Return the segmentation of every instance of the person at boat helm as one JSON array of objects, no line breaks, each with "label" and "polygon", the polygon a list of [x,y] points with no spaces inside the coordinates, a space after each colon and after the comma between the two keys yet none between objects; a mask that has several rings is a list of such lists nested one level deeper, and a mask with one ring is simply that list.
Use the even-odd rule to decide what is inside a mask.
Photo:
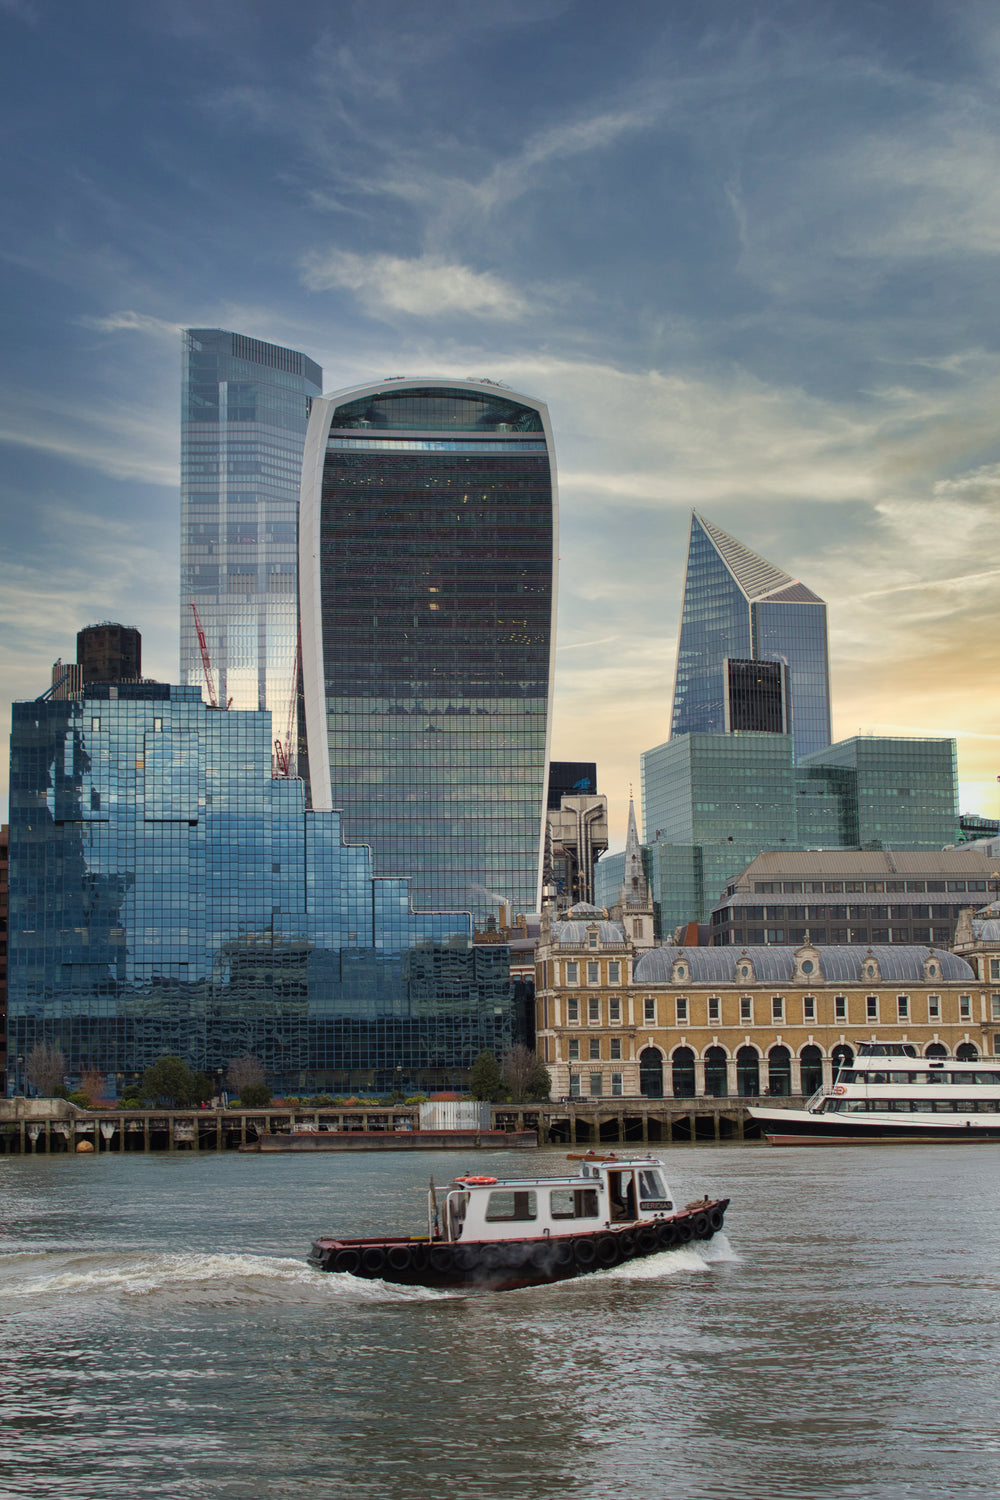
[{"label": "person at boat helm", "polygon": [[609,1190],[612,1222],[630,1222],[636,1218],[634,1181],[632,1172],[611,1172],[609,1176]]}]

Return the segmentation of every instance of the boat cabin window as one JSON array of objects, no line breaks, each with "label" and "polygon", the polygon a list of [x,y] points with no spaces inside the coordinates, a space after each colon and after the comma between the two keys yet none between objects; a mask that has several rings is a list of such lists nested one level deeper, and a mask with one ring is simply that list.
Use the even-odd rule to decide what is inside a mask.
[{"label": "boat cabin window", "polygon": [[550,1190],[550,1210],[552,1219],[572,1219],[595,1218],[599,1217],[599,1200],[597,1188],[560,1188]]},{"label": "boat cabin window", "polygon": [[537,1198],[535,1190],[498,1190],[490,1193],[486,1213],[486,1222],[505,1221],[525,1221],[534,1220],[537,1216]]},{"label": "boat cabin window", "polygon": [[641,1199],[662,1199],[668,1196],[664,1183],[658,1172],[650,1169],[644,1169],[639,1171],[639,1190]]}]

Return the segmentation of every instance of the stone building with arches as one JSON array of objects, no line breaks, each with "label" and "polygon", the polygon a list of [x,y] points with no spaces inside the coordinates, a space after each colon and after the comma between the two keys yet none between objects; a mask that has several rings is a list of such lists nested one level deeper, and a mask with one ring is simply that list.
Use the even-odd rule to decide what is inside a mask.
[{"label": "stone building with arches", "polygon": [[560,920],[544,910],[536,956],[536,1049],[551,1074],[553,1098],[682,1098],[810,1095],[819,1086],[831,1084],[839,1061],[851,1062],[859,1039],[909,1041],[925,1055],[974,1059],[1000,1053],[1000,968],[991,989],[990,967],[978,965],[974,957],[917,945],[701,947],[653,946],[634,940],[625,909],[577,905]]}]

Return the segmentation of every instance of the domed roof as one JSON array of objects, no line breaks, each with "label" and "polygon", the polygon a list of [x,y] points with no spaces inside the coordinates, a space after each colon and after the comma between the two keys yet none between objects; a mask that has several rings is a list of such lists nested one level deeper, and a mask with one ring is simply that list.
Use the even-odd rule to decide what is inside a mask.
[{"label": "domed roof", "polygon": [[621,923],[603,920],[571,921],[553,922],[552,927],[552,941],[561,946],[586,946],[589,934],[596,924],[600,944],[623,945],[626,940],[625,930]]},{"label": "domed roof", "polygon": [[[644,952],[634,963],[634,979],[637,984],[670,983],[674,964],[680,956],[688,961],[691,984],[736,984],[736,965],[742,957],[751,960],[755,983],[790,984],[795,978],[795,954],[801,950],[788,946],[749,946],[741,950],[733,945],[721,947],[682,947],[667,945]],[[871,956],[877,961],[881,981],[895,983],[925,983],[924,965],[931,955],[939,963],[941,980],[975,980],[975,972],[965,960],[950,952],[917,945],[879,945],[868,949],[858,944],[810,948],[818,957],[820,973],[816,980],[844,983],[870,983],[862,975],[862,963]]]},{"label": "domed roof", "polygon": [[567,919],[574,920],[585,920],[589,918],[601,919],[606,917],[606,912],[604,908],[598,907],[585,902],[580,902],[569,908],[566,914]]}]

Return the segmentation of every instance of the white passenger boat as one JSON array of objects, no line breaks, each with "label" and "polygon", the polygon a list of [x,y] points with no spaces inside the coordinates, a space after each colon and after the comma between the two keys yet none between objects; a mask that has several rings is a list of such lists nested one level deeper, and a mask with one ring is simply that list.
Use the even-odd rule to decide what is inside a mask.
[{"label": "white passenger boat", "polygon": [[1000,1061],[965,1061],[919,1057],[910,1043],[872,1041],[858,1044],[854,1062],[840,1067],[833,1086],[816,1091],[804,1110],[748,1106],[748,1114],[759,1123],[767,1140],[774,1145],[854,1144],[905,1141],[939,1142],[1000,1141]]},{"label": "white passenger boat", "polygon": [[704,1199],[678,1207],[665,1181],[662,1162],[651,1157],[628,1158],[591,1152],[567,1158],[580,1164],[576,1175],[547,1178],[522,1177],[500,1180],[487,1175],[456,1176],[440,1202],[432,1180],[429,1194],[427,1232],[421,1235],[366,1238],[320,1238],[314,1242],[308,1261],[316,1269],[411,1285],[503,1289],[555,1282],[700,1240],[708,1240],[722,1228],[729,1199]]}]

